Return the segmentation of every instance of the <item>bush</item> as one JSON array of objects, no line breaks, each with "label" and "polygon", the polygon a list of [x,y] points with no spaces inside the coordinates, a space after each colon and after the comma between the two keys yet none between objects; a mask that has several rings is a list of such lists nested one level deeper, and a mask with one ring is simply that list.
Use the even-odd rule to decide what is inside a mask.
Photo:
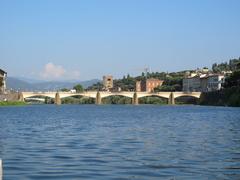
[{"label": "bush", "polygon": [[167,99],[165,99],[157,97],[141,97],[143,98],[139,98],[139,104],[167,104],[168,100],[167,102]]},{"label": "bush", "polygon": [[0,101],[0,106],[17,106],[26,105],[26,103],[21,101]]},{"label": "bush", "polygon": [[103,104],[130,104],[132,103],[132,99],[128,97],[118,96],[108,96],[110,97],[103,98],[102,101]]}]

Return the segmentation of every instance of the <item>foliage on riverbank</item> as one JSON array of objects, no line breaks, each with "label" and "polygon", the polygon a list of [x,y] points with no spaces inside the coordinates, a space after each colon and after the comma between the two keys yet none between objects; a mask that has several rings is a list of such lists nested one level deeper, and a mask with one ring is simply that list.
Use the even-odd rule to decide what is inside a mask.
[{"label": "foliage on riverbank", "polygon": [[62,104],[94,104],[95,102],[96,101],[92,98],[84,97],[66,97],[68,98],[64,98],[61,100]]},{"label": "foliage on riverbank", "polygon": [[[148,104],[163,105],[167,105],[168,103],[168,99],[159,97],[151,96],[147,97],[143,97],[138,99],[139,104]],[[115,96],[110,96],[112,97],[103,98],[102,102],[104,103],[102,104],[132,104],[132,99],[127,97]],[[190,97],[180,97],[182,98],[177,98],[175,99],[175,103],[176,105],[189,104],[197,104],[197,100],[194,98]]]},{"label": "foliage on riverbank", "polygon": [[132,104],[132,99],[128,97],[118,96],[108,96],[110,97],[103,98],[102,101],[103,104]]},{"label": "foliage on riverbank", "polygon": [[231,106],[240,107],[240,87],[233,87],[225,89],[219,91],[204,93],[201,96],[200,101],[200,105],[206,105],[223,106]]},{"label": "foliage on riverbank", "polygon": [[139,98],[139,104],[157,104],[155,105],[159,104],[157,105],[163,105],[168,103],[168,100],[163,98],[155,97],[141,97],[143,98]]},{"label": "foliage on riverbank", "polygon": [[0,104],[0,106],[18,106],[27,105],[27,103],[19,101],[1,101]]},{"label": "foliage on riverbank", "polygon": [[[111,96],[103,98],[102,99],[102,104],[132,104],[132,98],[121,96]],[[62,104],[93,104],[95,103],[95,99],[86,97],[79,97],[75,96],[77,97],[71,97],[63,98],[62,100]],[[139,104],[151,104],[162,105],[166,105],[168,104],[168,100],[169,99],[157,97],[152,96],[148,97],[145,97],[139,98]],[[189,97],[180,97],[182,98],[177,98],[175,99],[175,103],[180,105],[183,104],[197,104],[196,99]],[[53,103],[52,101],[51,105]]]}]

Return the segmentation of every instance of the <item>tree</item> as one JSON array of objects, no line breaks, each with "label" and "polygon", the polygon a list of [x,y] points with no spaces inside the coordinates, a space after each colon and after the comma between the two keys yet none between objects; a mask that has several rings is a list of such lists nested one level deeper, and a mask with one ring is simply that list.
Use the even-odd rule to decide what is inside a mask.
[{"label": "tree", "polygon": [[217,72],[218,70],[218,69],[217,65],[218,67],[217,63],[214,63],[212,66],[212,68],[213,72]]},{"label": "tree", "polygon": [[70,90],[66,88],[62,88],[62,89],[59,90],[63,92],[68,92]]},{"label": "tree", "polygon": [[226,78],[224,86],[226,88],[230,88],[236,86],[240,86],[240,70],[238,71],[233,72],[233,74],[229,77]]},{"label": "tree", "polygon": [[76,92],[83,92],[84,90],[84,89],[81,84],[78,84],[76,85],[72,88],[76,90]]},{"label": "tree", "polygon": [[97,82],[99,83],[96,83],[88,87],[87,90],[99,91],[103,89],[104,86],[103,85],[101,82]]}]

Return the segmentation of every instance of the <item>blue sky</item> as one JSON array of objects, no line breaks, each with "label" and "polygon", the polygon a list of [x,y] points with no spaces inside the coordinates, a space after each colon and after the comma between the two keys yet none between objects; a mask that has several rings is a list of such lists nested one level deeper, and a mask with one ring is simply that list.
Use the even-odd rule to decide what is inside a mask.
[{"label": "blue sky", "polygon": [[232,58],[238,58],[240,54],[240,0],[203,0],[199,1],[191,0],[87,0],[40,0],[36,1],[28,0],[0,0],[0,67],[7,71],[9,75],[48,80],[60,80],[75,79],[84,80],[101,77],[106,74],[111,74],[115,77],[120,77],[128,73],[135,75],[140,74],[144,67],[150,67],[152,71],[178,71],[206,66],[211,67],[211,63],[226,61]]}]

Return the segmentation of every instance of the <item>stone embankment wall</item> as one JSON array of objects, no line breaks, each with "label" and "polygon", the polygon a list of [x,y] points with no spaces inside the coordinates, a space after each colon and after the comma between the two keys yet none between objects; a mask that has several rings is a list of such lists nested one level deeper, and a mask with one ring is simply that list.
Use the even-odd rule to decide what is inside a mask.
[{"label": "stone embankment wall", "polygon": [[19,93],[10,93],[8,94],[0,94],[0,101],[17,101],[21,98],[20,97]]}]

